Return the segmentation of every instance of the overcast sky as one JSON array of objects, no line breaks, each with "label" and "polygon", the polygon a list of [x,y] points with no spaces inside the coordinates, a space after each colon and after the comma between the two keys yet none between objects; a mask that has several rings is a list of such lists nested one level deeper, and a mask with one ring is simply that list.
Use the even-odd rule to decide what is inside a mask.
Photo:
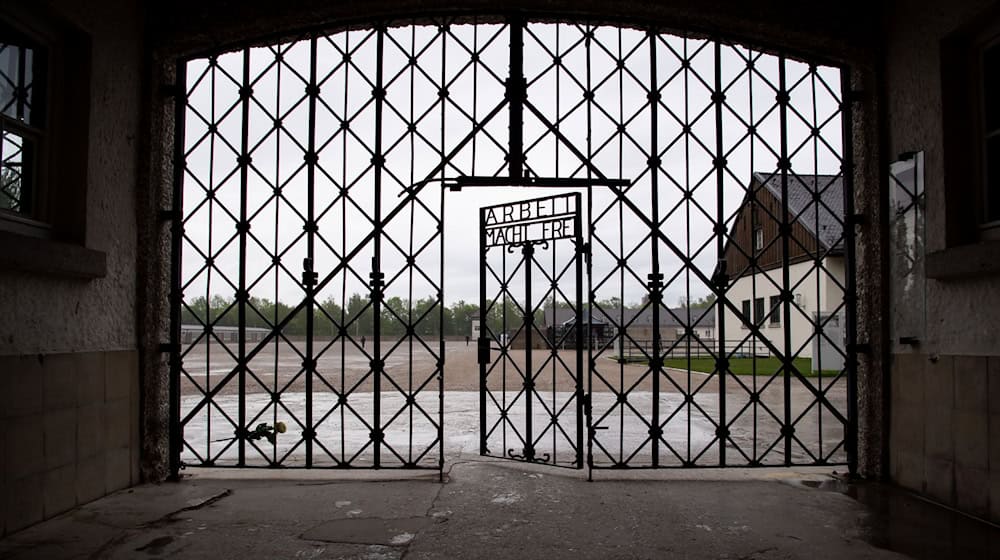
[{"label": "overcast sky", "polygon": [[[525,68],[530,100],[605,176],[636,181],[628,195],[644,213],[651,213],[652,180],[646,164],[654,136],[662,161],[657,176],[661,229],[709,277],[718,258],[712,233],[717,210],[717,186],[712,167],[716,138],[716,120],[710,92],[715,69],[713,44],[664,35],[656,44],[656,78],[662,98],[653,119],[645,85],[651,81],[650,49],[644,32],[599,27],[588,55],[579,27],[533,23],[525,37]],[[503,98],[502,82],[507,76],[509,36],[499,25],[453,26],[443,41],[436,27],[392,28],[384,46],[383,148],[386,164],[380,201],[384,215],[405,202],[404,189],[426,178],[441,160],[440,152],[450,153]],[[308,168],[303,157],[309,138],[309,105],[304,92],[310,76],[310,45],[308,41],[251,50],[249,71],[255,102],[250,105],[247,129],[253,169],[248,181],[247,212],[253,219],[247,257],[247,273],[252,295],[292,303],[302,300],[298,282],[307,248],[303,227],[308,205]],[[314,179],[314,201],[319,230],[314,265],[321,279],[373,229],[366,216],[374,213],[375,76],[376,42],[369,30],[338,33],[317,43],[317,73],[321,91],[314,124],[318,162]],[[243,72],[243,52],[222,55],[214,69],[203,58],[188,63],[189,109],[186,121],[187,171],[184,190],[187,241],[182,252],[185,298],[235,292],[222,276],[238,282],[238,242],[232,240],[240,210],[240,175],[237,164],[244,122],[238,94]],[[561,192],[548,189],[480,188],[448,193],[432,182],[390,222],[381,248],[389,295],[418,298],[433,294],[441,269],[442,253],[435,236],[442,195],[445,199],[443,269],[446,302],[479,300],[478,209],[483,206]],[[740,204],[753,171],[775,171],[780,130],[774,87],[778,82],[778,58],[726,45],[720,60],[727,105],[721,122],[728,167],[723,186],[723,215],[729,220]],[[786,80],[793,88],[787,133],[794,171],[802,174],[838,172],[841,135],[836,98],[839,94],[839,70],[820,67],[819,73],[829,87],[807,75],[808,65],[789,60]],[[638,302],[644,292],[636,279],[612,273],[615,260],[624,256],[642,279],[651,267],[649,232],[605,187],[595,187],[591,201],[600,242],[594,242],[594,279],[600,300],[624,292],[626,302]],[[434,179],[502,172],[509,118],[505,107]],[[526,109],[524,129],[527,166],[538,176],[587,177],[582,162]],[[339,301],[365,289],[374,248],[370,242],[319,294]],[[671,305],[687,294],[696,299],[710,292],[691,275],[682,273],[666,286],[666,302]],[[681,267],[681,259],[660,242],[661,268],[669,281]],[[408,253],[427,277],[404,268]],[[595,90],[593,103],[582,103],[586,87]],[[273,254],[278,254],[286,270],[272,267]],[[273,185],[281,185],[282,200],[273,199]],[[205,255],[214,258],[211,274],[205,266]],[[811,128],[819,127],[820,138],[810,138]],[[346,186],[351,200],[337,197]],[[470,50],[476,51],[479,63],[471,63]],[[556,53],[561,65],[549,69]],[[755,126],[755,135],[747,137],[749,123]],[[697,204],[685,203],[685,190]],[[619,70],[615,58],[627,59]]]}]

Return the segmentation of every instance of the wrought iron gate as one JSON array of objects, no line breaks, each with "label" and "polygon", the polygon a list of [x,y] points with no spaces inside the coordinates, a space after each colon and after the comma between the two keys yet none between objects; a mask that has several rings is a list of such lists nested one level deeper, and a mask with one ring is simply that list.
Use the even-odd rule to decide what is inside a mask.
[{"label": "wrought iron gate", "polygon": [[[374,23],[367,29],[304,33],[298,40],[193,58],[178,65],[171,332],[172,465],[404,468],[440,468],[444,460],[444,190],[436,187],[562,185],[586,195],[576,242],[587,246],[586,297],[566,298],[576,317],[575,351],[585,351],[586,384],[578,366],[560,408],[587,417],[587,464],[595,468],[855,464],[854,243],[850,106],[843,70],[723,41],[590,23],[541,23],[517,14],[479,19],[466,16]],[[559,421],[513,445],[485,445],[490,452],[541,459],[534,441],[567,427]],[[580,465],[581,437],[566,428],[567,454],[550,452],[550,462]],[[538,330],[531,312],[524,332],[554,337],[555,321]],[[510,294],[509,278],[498,273],[502,293]],[[527,249],[522,262],[539,259]]]},{"label": "wrought iron gate", "polygon": [[480,212],[480,303],[481,333],[478,345],[480,372],[480,454],[558,465],[583,466],[583,408],[585,373],[583,358],[585,314],[582,302],[583,289],[581,256],[585,250],[582,233],[580,194],[574,193],[482,208]]}]

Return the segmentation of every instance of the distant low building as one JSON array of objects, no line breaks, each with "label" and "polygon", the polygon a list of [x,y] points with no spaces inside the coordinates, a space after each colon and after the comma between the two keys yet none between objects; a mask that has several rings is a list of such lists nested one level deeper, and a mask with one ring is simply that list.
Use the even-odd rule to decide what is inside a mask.
[{"label": "distant low building", "polygon": [[475,313],[470,316],[470,335],[469,335],[472,340],[476,340],[480,337],[481,327],[481,322],[479,313]]},{"label": "distant low building", "polygon": [[[596,308],[593,317],[584,313],[584,320],[589,321],[591,332],[590,339],[592,348],[606,350],[617,355],[641,355],[643,351],[652,352],[654,333],[653,308],[648,306],[642,309],[618,308]],[[678,307],[669,309],[661,307],[658,321],[661,350],[671,355],[688,352],[688,341],[683,340],[690,330],[690,336],[695,347],[701,350],[703,345],[711,348],[715,338],[715,314],[707,309]],[[575,325],[576,315],[570,308],[545,309],[543,321],[547,332],[553,332],[556,341],[575,340],[572,335],[560,336]],[[624,329],[622,337],[616,341],[612,339]],[[563,342],[564,348],[574,346]]]}]

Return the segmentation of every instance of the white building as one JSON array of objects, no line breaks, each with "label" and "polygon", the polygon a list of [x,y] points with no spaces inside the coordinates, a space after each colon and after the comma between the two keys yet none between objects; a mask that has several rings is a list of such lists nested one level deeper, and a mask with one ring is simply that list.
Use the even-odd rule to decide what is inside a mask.
[{"label": "white building", "polygon": [[[725,271],[730,281],[727,298],[736,309],[721,307],[719,325],[724,326],[727,345],[741,355],[773,355],[767,341],[780,353],[785,353],[785,328],[790,332],[790,353],[798,357],[813,358],[812,369],[837,370],[843,368],[845,264],[843,249],[843,182],[840,176],[823,175],[789,176],[787,185],[790,234],[784,238],[779,234],[783,217],[781,176],[755,173],[748,193],[733,223],[724,254]],[[785,287],[784,253],[786,244],[789,256],[787,270],[790,317],[786,317],[781,295]]]}]

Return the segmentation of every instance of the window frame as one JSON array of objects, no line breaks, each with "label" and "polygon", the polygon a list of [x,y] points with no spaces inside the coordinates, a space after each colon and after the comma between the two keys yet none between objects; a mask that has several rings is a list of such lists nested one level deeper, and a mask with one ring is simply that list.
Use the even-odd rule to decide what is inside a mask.
[{"label": "window frame", "polygon": [[773,295],[769,297],[768,303],[770,307],[769,318],[768,322],[770,326],[781,326],[781,315],[780,296]]},{"label": "window frame", "polygon": [[0,229],[18,234],[49,239],[53,237],[53,227],[49,201],[52,196],[48,189],[48,171],[51,167],[50,150],[51,95],[49,91],[55,79],[50,58],[52,38],[9,18],[0,16],[0,36],[8,34],[24,48],[30,47],[36,53],[32,62],[33,86],[33,112],[38,113],[40,122],[25,122],[0,113],[0,127],[34,143],[33,156],[30,162],[30,194],[32,202],[30,211],[22,212],[0,209]]},{"label": "window frame", "polygon": [[[990,193],[990,171],[988,163],[987,145],[990,137],[1000,137],[1000,124],[993,131],[987,130],[987,104],[985,66],[985,57],[988,50],[996,49],[995,54],[1000,58],[1000,22],[997,22],[977,37],[974,48],[974,86],[971,90],[977,99],[974,107],[975,123],[975,139],[976,147],[974,151],[977,186],[975,195],[976,205],[980,211],[976,219],[980,240],[1000,240],[1000,216],[993,217],[989,216],[989,206],[992,196],[1000,197],[1000,180],[995,187],[996,193]],[[995,110],[1000,114],[1000,100],[995,105]],[[993,170],[993,174],[1000,174],[1000,164],[997,169]],[[1000,87],[1000,72],[998,72],[997,80]]]},{"label": "window frame", "polygon": [[29,3],[0,4],[0,25],[13,31],[13,36],[24,36],[46,53],[44,109],[45,139],[35,162],[37,179],[35,193],[39,211],[29,217],[13,212],[0,213],[0,269],[29,272],[88,280],[105,277],[108,273],[106,252],[87,247],[88,181],[92,47],[89,34],[40,6]]},{"label": "window frame", "polygon": [[[983,160],[982,51],[1000,38],[1000,5],[977,14],[940,42],[941,65],[940,78],[944,176],[943,207],[945,231],[943,248],[927,255],[926,277],[938,279],[952,279],[1000,272],[1000,262],[996,262],[995,254],[1000,248],[1000,222],[985,223],[984,197],[986,189]],[[929,214],[942,206],[929,201]]]},{"label": "window frame", "polygon": [[750,320],[752,309],[751,299],[745,299],[741,301],[741,310],[742,320],[740,324],[740,329],[749,329],[748,323],[750,323]]}]

